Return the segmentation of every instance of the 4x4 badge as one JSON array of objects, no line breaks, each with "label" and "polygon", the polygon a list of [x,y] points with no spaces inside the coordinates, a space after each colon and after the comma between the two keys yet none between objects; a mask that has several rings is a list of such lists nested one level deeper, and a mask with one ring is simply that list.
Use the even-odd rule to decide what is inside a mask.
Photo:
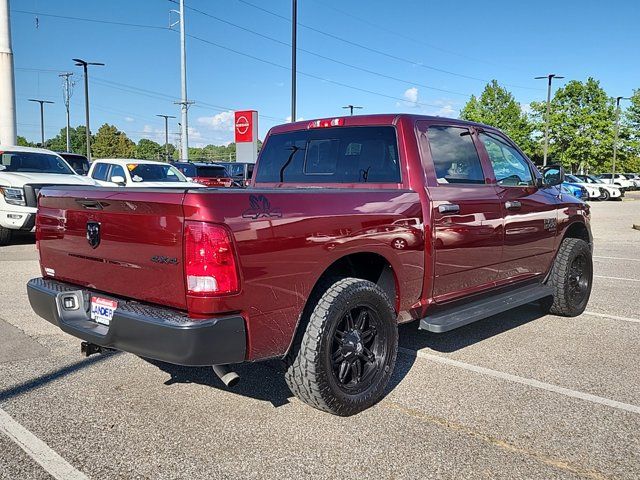
[{"label": "4x4 badge", "polygon": [[86,237],[89,244],[93,249],[97,248],[99,245],[101,240],[100,233],[100,223],[93,221],[88,221],[86,227]]}]

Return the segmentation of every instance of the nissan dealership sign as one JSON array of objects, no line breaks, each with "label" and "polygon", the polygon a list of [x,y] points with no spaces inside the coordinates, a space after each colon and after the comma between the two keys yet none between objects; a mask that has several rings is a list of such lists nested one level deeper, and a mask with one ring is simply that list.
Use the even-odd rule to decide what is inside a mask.
[{"label": "nissan dealership sign", "polygon": [[236,151],[236,162],[246,162],[255,163],[257,156],[258,126],[258,113],[254,110],[249,110],[245,111],[235,111],[234,124]]}]

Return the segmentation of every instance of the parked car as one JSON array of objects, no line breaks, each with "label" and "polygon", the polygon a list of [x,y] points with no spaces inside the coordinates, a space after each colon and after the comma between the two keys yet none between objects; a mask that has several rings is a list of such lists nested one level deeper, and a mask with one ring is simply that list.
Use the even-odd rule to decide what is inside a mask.
[{"label": "parked car", "polygon": [[578,184],[567,181],[564,181],[561,185],[562,192],[573,196],[578,199],[587,200],[589,196],[589,192]]},{"label": "parked car", "polygon": [[65,160],[54,152],[45,149],[0,145],[0,245],[4,246],[10,244],[14,231],[22,231],[31,232],[34,228],[38,194],[41,188],[48,185],[95,185],[95,182],[77,174]]},{"label": "parked car", "polygon": [[200,183],[209,187],[228,187],[232,186],[233,180],[224,165],[201,162],[172,162],[172,164],[186,176],[193,179],[194,182]]},{"label": "parked car", "polygon": [[633,182],[635,189],[640,189],[640,175],[633,173],[623,173],[622,175],[627,179],[632,182]]},{"label": "parked car", "polygon": [[549,166],[540,174],[519,148],[499,130],[466,121],[414,115],[389,114],[322,119],[276,126],[268,133],[248,189],[204,189],[176,192],[156,188],[143,192],[113,188],[76,188],[71,192],[53,188],[42,190],[37,225],[42,276],[28,282],[28,296],[35,313],[83,341],[86,353],[108,347],[175,364],[198,366],[210,365],[225,384],[237,381],[232,364],[277,358],[284,359],[288,386],[304,402],[323,411],[346,416],[370,407],[383,397],[397,360],[399,323],[417,321],[422,330],[442,333],[536,300],[545,312],[575,317],[585,310],[592,286],[592,238],[589,225],[590,206],[569,195],[558,195],[564,174],[562,167]]},{"label": "parked car", "polygon": [[184,175],[173,165],[163,162],[147,160],[127,159],[100,159],[92,161],[88,176],[96,181],[100,186],[143,187],[150,188],[154,187],[173,188],[190,188],[203,187],[204,185],[191,180]]},{"label": "parked car", "polygon": [[90,166],[88,159],[83,155],[67,152],[57,152],[79,175],[87,176]]},{"label": "parked car", "polygon": [[635,188],[635,184],[631,181],[627,179],[624,175],[620,174],[615,174],[615,178],[612,179],[612,173],[604,173],[606,174],[601,174],[596,177],[601,180],[605,183],[615,185],[622,189],[626,190],[632,190]]},{"label": "parked car", "polygon": [[231,162],[223,164],[233,179],[236,186],[245,186],[249,184],[251,180],[253,173],[255,165],[254,163],[238,162]]},{"label": "parked car", "polygon": [[587,184],[595,186],[601,189],[601,200],[617,199],[621,199],[624,195],[624,190],[619,188],[618,186],[603,182],[603,181],[596,177],[591,175],[584,175],[578,174],[574,176],[580,180],[581,180],[582,184]]},{"label": "parked car", "polygon": [[572,185],[580,187],[582,190],[582,200],[600,200],[603,196],[603,189],[593,184],[586,183],[581,179],[575,176],[570,174],[566,174],[564,179],[572,184]]}]

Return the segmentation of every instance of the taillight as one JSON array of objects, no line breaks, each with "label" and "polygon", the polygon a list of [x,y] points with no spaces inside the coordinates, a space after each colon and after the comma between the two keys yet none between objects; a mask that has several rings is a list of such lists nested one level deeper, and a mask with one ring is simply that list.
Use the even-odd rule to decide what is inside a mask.
[{"label": "taillight", "polygon": [[187,294],[204,296],[236,293],[239,289],[238,273],[232,243],[227,229],[222,226],[200,222],[186,221],[184,233],[185,249],[185,271],[187,286]]},{"label": "taillight", "polygon": [[344,126],[344,118],[334,118],[332,119],[324,119],[316,120],[309,122],[307,129],[318,128],[325,128],[337,126]]}]

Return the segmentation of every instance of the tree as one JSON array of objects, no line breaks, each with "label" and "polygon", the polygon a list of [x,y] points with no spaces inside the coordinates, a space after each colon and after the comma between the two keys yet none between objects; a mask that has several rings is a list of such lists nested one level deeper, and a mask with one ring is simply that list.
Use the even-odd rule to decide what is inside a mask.
[{"label": "tree", "polygon": [[[86,130],[84,126],[81,125],[75,128],[70,128],[70,136],[71,150],[73,153],[86,154]],[[66,127],[61,129],[58,135],[48,140],[47,141],[48,148],[55,151],[66,151]]]},{"label": "tree", "polygon": [[149,139],[144,138],[139,140],[135,150],[135,158],[140,159],[148,159],[153,160],[164,159],[165,155],[164,146],[162,146],[156,142]]},{"label": "tree", "polygon": [[115,126],[107,124],[103,124],[98,130],[92,143],[92,156],[95,158],[131,158],[135,157],[136,147],[135,143],[128,138],[125,133],[118,130]]},{"label": "tree", "polygon": [[[599,82],[590,77],[585,83],[573,80],[557,90],[551,102],[551,112],[549,122],[549,157],[552,162],[560,162],[574,172],[581,171],[604,171],[611,168],[615,119],[615,109],[613,101],[600,86]],[[533,102],[532,106],[539,131],[544,131],[546,108],[546,102]]]},{"label": "tree", "polygon": [[499,85],[496,80],[492,80],[485,88],[478,99],[474,94],[460,112],[460,118],[493,126],[502,130],[526,153],[530,156],[534,153],[535,144],[532,138],[533,126],[528,117],[514,97],[509,91]]},{"label": "tree", "polygon": [[26,138],[22,136],[17,136],[17,145],[20,146],[31,147],[35,147],[35,144],[26,140]]},{"label": "tree", "polygon": [[631,97],[630,104],[623,116],[622,124],[626,134],[629,151],[629,160],[635,165],[630,165],[627,170],[637,172],[640,168],[640,89],[636,89]]}]

